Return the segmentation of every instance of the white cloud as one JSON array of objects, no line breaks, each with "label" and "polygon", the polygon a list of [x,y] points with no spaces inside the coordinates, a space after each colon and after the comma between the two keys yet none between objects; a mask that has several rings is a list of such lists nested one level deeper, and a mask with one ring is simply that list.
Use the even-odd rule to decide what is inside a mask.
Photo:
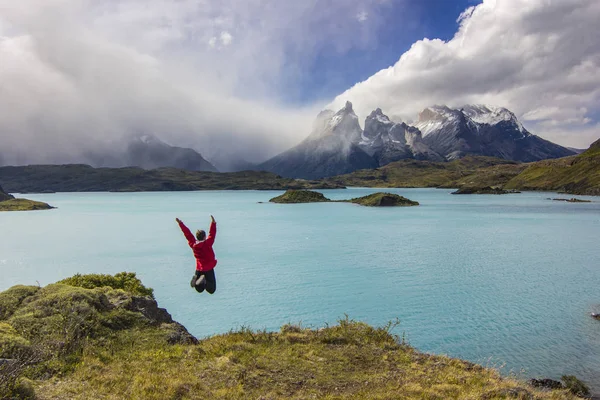
[{"label": "white cloud", "polygon": [[481,4],[468,9],[457,19],[461,26],[453,39],[447,42],[437,39],[424,39],[415,43],[394,65],[377,73],[338,96],[330,107],[341,107],[346,100],[354,101],[356,110],[363,116],[379,106],[387,113],[411,120],[419,111],[432,104],[444,104],[458,106],[468,103],[487,103],[508,107],[524,120],[526,127],[534,133],[567,145],[586,146],[600,136],[600,132],[589,117],[600,113],[600,38],[598,34],[598,22],[600,18],[600,2],[596,0],[486,0]]},{"label": "white cloud", "polygon": [[[114,146],[133,133],[152,133],[175,145],[192,146],[209,156],[225,147],[256,162],[302,140],[321,106],[291,107],[280,102],[281,93],[295,89],[294,84],[302,81],[303,73],[323,49],[340,53],[367,46],[376,39],[374,24],[361,25],[360,33],[355,31],[360,22],[348,23],[357,14],[356,4],[342,0],[309,0],[298,2],[261,0],[0,0],[0,139],[5,163],[78,161],[90,149]],[[378,6],[377,0],[364,0],[360,6],[366,10]]]},{"label": "white cloud", "polygon": [[368,13],[365,11],[360,11],[356,16],[357,20],[362,23],[363,22],[367,21],[368,17]]},{"label": "white cloud", "polygon": [[220,37],[221,43],[225,46],[227,46],[231,44],[233,39],[233,37],[229,32],[225,31],[221,33]]}]

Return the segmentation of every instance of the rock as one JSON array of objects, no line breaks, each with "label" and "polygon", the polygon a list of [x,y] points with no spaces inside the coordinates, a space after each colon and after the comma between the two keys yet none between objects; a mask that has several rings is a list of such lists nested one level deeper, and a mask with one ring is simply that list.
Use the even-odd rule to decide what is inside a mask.
[{"label": "rock", "polygon": [[543,379],[533,379],[529,380],[530,385],[534,387],[550,389],[554,390],[555,389],[562,389],[564,388],[563,384],[559,381],[554,380],[545,378]]},{"label": "rock", "polygon": [[173,323],[173,320],[171,316],[165,308],[160,308],[155,300],[149,297],[133,296],[129,302],[125,304],[125,309],[130,311],[139,312],[152,322],[157,324],[164,323]]},{"label": "rock", "polygon": [[172,345],[179,344],[184,345],[188,345],[192,344],[195,345],[199,343],[197,338],[190,334],[184,326],[176,322],[172,322],[174,323],[168,325],[170,332],[167,337],[167,342]]},{"label": "rock", "polygon": [[596,313],[592,313],[591,316],[593,318],[597,320],[600,320],[600,314]]}]

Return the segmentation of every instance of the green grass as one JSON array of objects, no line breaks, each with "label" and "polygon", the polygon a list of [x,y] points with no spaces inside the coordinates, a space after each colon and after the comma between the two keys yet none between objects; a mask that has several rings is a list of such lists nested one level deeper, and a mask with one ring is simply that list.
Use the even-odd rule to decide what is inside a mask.
[{"label": "green grass", "polygon": [[11,199],[4,201],[0,201],[0,211],[23,211],[46,210],[54,208],[46,203],[24,199]]},{"label": "green grass", "polygon": [[1,293],[0,341],[10,342],[18,368],[10,370],[0,366],[0,398],[10,398],[18,393],[35,394],[37,399],[284,399],[502,399],[516,393],[518,398],[553,399],[575,399],[573,395],[564,390],[550,392],[540,391],[517,380],[501,377],[498,372],[463,360],[420,353],[393,333],[398,321],[382,327],[373,327],[346,317],[333,326],[317,329],[289,324],[283,326],[279,332],[258,331],[245,327],[204,339],[195,345],[168,341],[175,329],[183,329],[175,323],[165,324],[152,323],[139,312],[123,309],[120,305],[124,298],[132,298],[132,293],[105,284],[121,285],[121,280],[82,275],[72,281],[76,284],[97,281],[97,287],[87,288],[60,283],[41,288],[18,286]]}]

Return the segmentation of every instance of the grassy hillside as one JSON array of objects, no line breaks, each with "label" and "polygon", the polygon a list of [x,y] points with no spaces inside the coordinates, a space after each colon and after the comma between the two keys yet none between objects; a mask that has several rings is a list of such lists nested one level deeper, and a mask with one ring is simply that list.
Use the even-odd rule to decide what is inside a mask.
[{"label": "grassy hillside", "polygon": [[434,162],[410,160],[399,161],[374,170],[362,170],[346,175],[330,178],[328,182],[349,186],[384,187],[432,187],[455,188],[475,188],[496,187],[512,190],[535,190],[558,191],[581,195],[600,195],[600,140],[592,145],[587,151],[575,156],[523,164],[487,157],[468,157],[450,162]]},{"label": "grassy hillside", "polygon": [[495,168],[503,167],[509,170],[517,170],[523,168],[520,163],[488,157],[470,156],[450,162],[436,162],[412,160],[401,160],[373,170],[362,170],[349,174],[326,179],[327,182],[348,186],[383,187],[440,187],[473,174],[479,170],[490,167]]},{"label": "grassy hillside", "polygon": [[553,160],[546,160],[530,164],[522,173],[512,179],[506,184],[506,188],[516,188],[526,190],[545,190],[562,191],[568,193],[582,195],[600,195],[600,140],[598,140],[586,151],[576,156]]},{"label": "grassy hillside", "polygon": [[85,165],[39,165],[20,167],[0,167],[0,179],[6,190],[16,193],[41,192],[51,192],[144,191],[167,191],[256,189],[257,190],[296,189],[315,188],[328,188],[339,187],[324,182],[298,180],[283,178],[271,173],[254,171],[247,171],[232,173],[199,172],[170,168],[164,168],[152,170],[146,170],[138,168],[95,168]]},{"label": "grassy hillside", "polygon": [[42,288],[33,286],[16,286],[0,293],[0,358],[5,359],[0,365],[0,398],[75,399],[316,399],[501,399],[508,398],[531,399],[572,399],[577,398],[565,390],[541,391],[516,380],[503,378],[497,372],[462,360],[420,353],[392,334],[395,322],[378,329],[346,318],[334,325],[319,330],[284,324],[279,332],[254,331],[244,328],[198,341],[155,304],[151,289],[144,287],[134,274],[122,273],[114,276],[106,275],[78,276]]}]

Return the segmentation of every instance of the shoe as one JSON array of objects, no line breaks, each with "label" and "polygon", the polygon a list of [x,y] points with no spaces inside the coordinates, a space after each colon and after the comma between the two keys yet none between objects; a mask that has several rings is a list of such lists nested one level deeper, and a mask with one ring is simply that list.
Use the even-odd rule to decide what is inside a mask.
[{"label": "shoe", "polygon": [[196,286],[201,286],[205,284],[206,283],[206,279],[204,275],[201,276],[195,281]]},{"label": "shoe", "polygon": [[195,285],[197,278],[195,274],[191,280],[190,284],[193,289],[195,286]]}]

